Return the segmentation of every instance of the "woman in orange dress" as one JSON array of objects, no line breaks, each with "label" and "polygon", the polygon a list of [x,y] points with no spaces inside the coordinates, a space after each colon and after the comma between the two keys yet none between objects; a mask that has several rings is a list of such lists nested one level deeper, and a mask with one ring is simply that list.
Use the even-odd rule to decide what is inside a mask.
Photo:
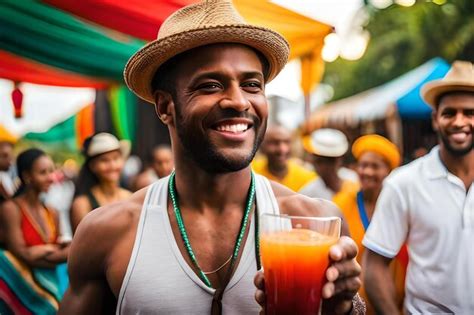
[{"label": "woman in orange dress", "polygon": [[69,249],[69,244],[59,243],[59,226],[58,217],[55,211],[46,207],[42,201],[42,194],[47,192],[53,181],[54,164],[50,157],[38,149],[30,149],[21,153],[17,159],[18,173],[21,181],[21,185],[14,198],[2,204],[2,220],[6,234],[6,240],[7,250],[0,252],[0,295],[5,302],[0,307],[0,313],[9,311],[15,314],[27,314],[32,313],[47,314],[54,313],[67,285],[67,278],[65,274],[65,264]]},{"label": "woman in orange dress", "polygon": [[[393,169],[399,166],[401,157],[397,147],[387,139],[381,136],[373,134],[360,137],[354,143],[352,147],[352,152],[357,161],[357,167],[356,169],[360,179],[360,189],[340,194],[333,199],[342,211],[348,224],[351,236],[357,244],[359,249],[359,253],[357,259],[361,265],[364,272],[370,272],[370,270],[365,270],[362,258],[364,250],[362,241],[375,209],[377,199],[382,189],[383,180],[388,176]],[[396,259],[394,259],[391,266],[396,284],[397,299],[400,307],[400,313],[402,313],[404,292],[404,283],[408,257],[406,247],[403,247]],[[365,293],[362,286],[360,294],[364,297],[367,303],[367,314],[375,314]]]}]

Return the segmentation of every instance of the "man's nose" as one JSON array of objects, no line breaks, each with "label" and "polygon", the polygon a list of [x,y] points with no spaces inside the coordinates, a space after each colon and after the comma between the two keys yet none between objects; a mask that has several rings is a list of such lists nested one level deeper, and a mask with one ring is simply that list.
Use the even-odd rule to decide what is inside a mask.
[{"label": "man's nose", "polygon": [[469,123],[469,119],[464,113],[460,112],[459,112],[455,115],[453,124],[458,127],[462,127]]},{"label": "man's nose", "polygon": [[240,112],[247,111],[250,107],[250,101],[246,98],[244,93],[239,85],[235,84],[228,87],[225,92],[225,97],[220,101],[220,105],[222,109],[230,108],[234,109]]}]

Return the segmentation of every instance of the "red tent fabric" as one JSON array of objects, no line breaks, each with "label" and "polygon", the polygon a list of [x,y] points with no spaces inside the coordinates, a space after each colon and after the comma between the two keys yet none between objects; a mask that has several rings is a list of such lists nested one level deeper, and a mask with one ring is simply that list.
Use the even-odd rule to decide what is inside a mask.
[{"label": "red tent fabric", "polygon": [[59,69],[26,59],[5,51],[0,50],[0,77],[14,81],[28,82],[37,84],[72,87],[79,87],[104,88],[109,85],[109,82],[87,77],[85,76]]},{"label": "red tent fabric", "polygon": [[199,2],[196,0],[129,0],[125,1],[109,0],[83,0],[79,1],[71,0],[44,0],[42,1],[58,8],[99,24],[142,39],[149,40],[156,39],[158,28],[168,16],[180,8],[189,4]]}]

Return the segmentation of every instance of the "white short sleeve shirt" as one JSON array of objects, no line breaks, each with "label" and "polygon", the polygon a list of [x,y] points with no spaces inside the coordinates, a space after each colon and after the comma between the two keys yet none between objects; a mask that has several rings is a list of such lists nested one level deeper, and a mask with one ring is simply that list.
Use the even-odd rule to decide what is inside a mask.
[{"label": "white short sleeve shirt", "polygon": [[463,182],[457,177],[450,173],[442,163],[439,156],[439,148],[435,147],[428,155],[396,170],[385,180],[383,189],[377,203],[375,212],[363,241],[364,246],[379,254],[390,258],[394,257],[406,241],[408,245],[409,259],[406,282],[405,310],[410,314],[444,313],[449,314],[474,314],[474,188],[472,183],[467,193]]}]

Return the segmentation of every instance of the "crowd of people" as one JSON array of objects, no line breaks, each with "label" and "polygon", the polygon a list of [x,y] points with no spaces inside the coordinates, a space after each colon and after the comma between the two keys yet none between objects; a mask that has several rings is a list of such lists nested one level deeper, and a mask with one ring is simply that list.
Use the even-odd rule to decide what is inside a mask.
[{"label": "crowd of people", "polygon": [[[330,261],[322,293],[324,314],[410,314],[443,313],[466,314],[474,312],[474,277],[471,248],[474,241],[474,139],[474,70],[471,62],[455,62],[445,78],[424,85],[421,96],[433,109],[432,122],[440,143],[403,167],[400,149],[387,138],[377,134],[361,135],[351,144],[343,130],[324,128],[302,136],[296,135],[280,125],[267,125],[268,111],[264,85],[275,77],[288,60],[289,48],[284,38],[271,30],[246,24],[227,0],[210,4],[205,1],[174,13],[162,26],[157,40],[134,54],[125,68],[125,80],[130,89],[140,97],[154,104],[159,118],[169,129],[171,146],[161,144],[151,150],[140,172],[124,181],[123,170],[131,149],[130,143],[105,132],[95,134],[84,141],[82,152],[85,159],[74,182],[74,194],[62,194],[72,235],[65,234],[64,222],[48,194],[55,183],[55,167],[50,155],[37,148],[26,149],[14,159],[14,141],[0,138],[0,314],[43,314],[148,313],[245,314],[258,313],[265,308],[265,273],[261,271],[258,238],[258,216],[267,213],[306,216],[338,216],[342,218],[342,237],[329,251]],[[343,162],[349,154],[356,162],[352,169]],[[299,144],[306,159],[291,154]]]}]

